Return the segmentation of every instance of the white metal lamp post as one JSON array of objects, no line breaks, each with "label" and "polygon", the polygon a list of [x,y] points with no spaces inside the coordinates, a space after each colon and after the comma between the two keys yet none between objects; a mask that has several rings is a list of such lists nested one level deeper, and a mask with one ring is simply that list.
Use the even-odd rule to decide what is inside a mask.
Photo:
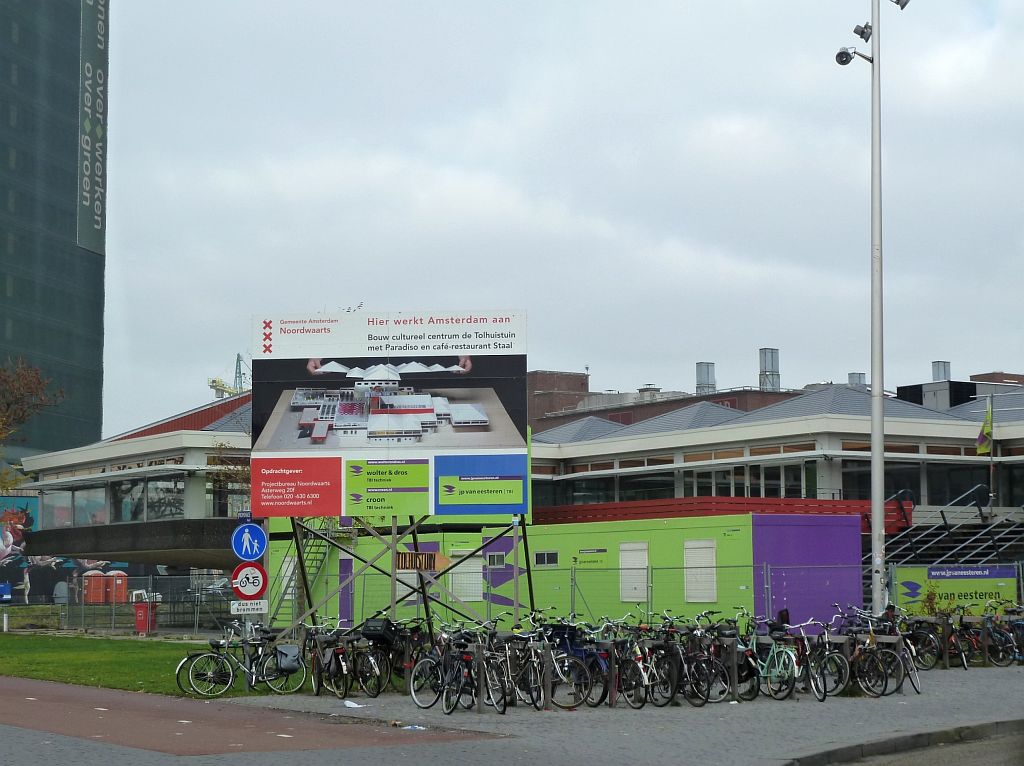
[{"label": "white metal lamp post", "polygon": [[[857,26],[853,31],[865,41],[871,41],[871,55],[867,56],[852,49],[842,48],[836,55],[837,64],[846,65],[856,56],[870,62],[872,71],[871,116],[871,422],[870,449],[871,493],[871,588],[873,609],[877,614],[883,610],[888,600],[885,559],[884,405],[883,306],[881,156],[881,107],[879,13],[880,0],[872,0],[872,15],[870,25]],[[902,11],[910,0],[892,0]]]}]

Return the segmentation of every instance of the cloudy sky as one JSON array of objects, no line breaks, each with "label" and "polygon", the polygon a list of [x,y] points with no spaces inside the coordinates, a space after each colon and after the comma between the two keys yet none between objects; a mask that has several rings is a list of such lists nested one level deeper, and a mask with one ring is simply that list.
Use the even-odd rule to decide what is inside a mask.
[{"label": "cloudy sky", "polygon": [[[364,306],[376,310],[516,308],[528,312],[530,369],[590,370],[592,390],[632,390],[646,383],[692,392],[697,361],[715,361],[718,387],[757,386],[759,347],[779,347],[784,388],[870,371],[870,66],[860,60],[842,68],[833,61],[838,47],[860,45],[851,28],[870,19],[870,0],[573,2],[265,0],[118,0],[112,6],[105,436],[209,402],[208,377],[233,375],[235,353],[250,357],[250,317]],[[932,360],[949,360],[956,379],[991,370],[1024,372],[1019,311],[1024,262],[1021,178],[1024,174],[1024,4],[1016,0],[913,0],[905,11],[882,2],[886,388],[929,380]]]}]

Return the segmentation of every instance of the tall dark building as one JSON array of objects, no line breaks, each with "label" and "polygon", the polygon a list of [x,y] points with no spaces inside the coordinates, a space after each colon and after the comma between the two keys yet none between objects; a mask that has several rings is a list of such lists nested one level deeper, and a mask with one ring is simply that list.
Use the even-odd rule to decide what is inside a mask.
[{"label": "tall dark building", "polygon": [[20,358],[42,370],[65,395],[61,405],[40,415],[21,428],[5,448],[7,459],[94,443],[101,435],[103,358],[109,21],[109,0],[0,0],[0,363]]}]

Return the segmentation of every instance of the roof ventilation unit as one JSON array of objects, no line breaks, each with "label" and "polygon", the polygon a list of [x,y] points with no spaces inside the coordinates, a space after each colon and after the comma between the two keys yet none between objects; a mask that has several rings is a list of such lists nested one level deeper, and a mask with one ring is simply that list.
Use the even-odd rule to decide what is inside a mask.
[{"label": "roof ventilation unit", "polygon": [[779,368],[779,352],[777,348],[759,348],[760,364],[759,387],[761,391],[776,392],[781,391],[781,384]]},{"label": "roof ventilation unit", "polygon": [[866,373],[860,372],[852,372],[848,374],[848,384],[853,387],[864,388],[867,386],[866,379]]},{"label": "roof ventilation unit", "polygon": [[706,395],[716,393],[715,366],[713,362],[696,362],[696,395]]},{"label": "roof ventilation unit", "polygon": [[951,363],[948,361],[932,361],[932,382],[948,381],[951,380]]}]

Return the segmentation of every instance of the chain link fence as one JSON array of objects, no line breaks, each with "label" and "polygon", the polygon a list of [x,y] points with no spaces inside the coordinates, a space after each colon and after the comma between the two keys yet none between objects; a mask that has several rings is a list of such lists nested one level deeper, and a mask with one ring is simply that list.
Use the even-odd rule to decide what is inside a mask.
[{"label": "chain link fence", "polygon": [[[741,606],[758,615],[774,617],[785,608],[794,624],[811,618],[828,620],[835,611],[832,605],[865,604],[866,572],[861,566],[761,566],[606,568],[584,567],[535,567],[531,573],[532,584],[522,571],[517,583],[511,571],[455,570],[429,585],[432,614],[442,620],[491,619],[505,612],[525,614],[532,605],[559,615],[574,614],[587,621],[667,611],[678,617],[690,617],[709,609],[731,617]],[[231,619],[231,603],[235,598],[227,576],[135,577],[111,574],[94,576],[79,584],[72,582],[65,595],[49,605],[9,603],[0,607],[6,627],[131,632],[140,628],[137,606],[144,603],[156,619],[145,632],[196,634],[220,632]],[[351,627],[390,605],[393,591],[390,575],[368,571],[355,578],[347,587],[327,598],[317,614]],[[909,573],[901,568],[890,572],[892,600],[901,605],[913,600],[914,574],[949,577],[951,592],[968,596],[988,593],[991,587],[974,572],[976,567],[943,566],[922,566]],[[1024,599],[1024,573],[1020,562],[989,565],[1006,598]],[[399,581],[396,588],[398,618],[426,616],[420,594]],[[283,627],[306,610],[302,598],[276,611],[274,623]],[[339,584],[338,578],[314,583],[314,593],[327,594]],[[283,579],[269,582],[268,597],[274,610],[274,594],[282,590]],[[408,584],[419,585],[416,571],[401,571],[398,576]],[[923,584],[922,593],[934,586]]]}]

